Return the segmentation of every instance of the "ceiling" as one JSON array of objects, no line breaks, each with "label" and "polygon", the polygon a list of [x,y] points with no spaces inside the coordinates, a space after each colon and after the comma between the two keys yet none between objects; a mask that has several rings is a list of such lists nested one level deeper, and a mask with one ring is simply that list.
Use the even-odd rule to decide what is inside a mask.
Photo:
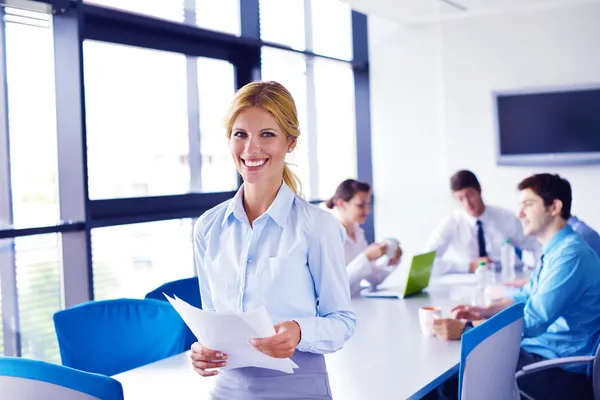
[{"label": "ceiling", "polygon": [[353,8],[365,14],[378,16],[393,21],[408,23],[434,23],[450,19],[467,18],[479,15],[511,13],[542,9],[565,7],[586,3],[600,3],[600,0],[342,0]]}]

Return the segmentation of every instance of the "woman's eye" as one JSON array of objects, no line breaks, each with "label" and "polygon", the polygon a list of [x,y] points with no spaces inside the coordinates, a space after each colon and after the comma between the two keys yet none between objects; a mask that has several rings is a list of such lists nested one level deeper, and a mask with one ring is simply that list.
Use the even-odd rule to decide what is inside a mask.
[{"label": "woman's eye", "polygon": [[243,138],[247,136],[245,132],[244,132],[239,131],[234,133],[234,136],[237,137]]},{"label": "woman's eye", "polygon": [[263,136],[266,137],[274,137],[275,135],[275,133],[271,132],[263,132]]}]

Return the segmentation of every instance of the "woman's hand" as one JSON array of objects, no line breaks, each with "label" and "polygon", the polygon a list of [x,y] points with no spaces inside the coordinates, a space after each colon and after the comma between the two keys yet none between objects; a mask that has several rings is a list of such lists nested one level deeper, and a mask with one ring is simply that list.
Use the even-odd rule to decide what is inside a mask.
[{"label": "woman's hand", "polygon": [[286,321],[273,326],[275,327],[276,334],[270,337],[250,340],[251,345],[259,351],[269,356],[276,358],[289,358],[294,354],[295,350],[301,339],[301,330],[299,324],[295,321]]},{"label": "woman's hand", "polygon": [[396,250],[396,252],[394,258],[390,259],[390,260],[388,264],[390,266],[397,266],[400,262],[401,257],[403,253],[401,248],[399,246]]},{"label": "woman's hand", "polygon": [[385,244],[375,243],[371,243],[364,251],[367,257],[370,261],[374,261],[380,258],[381,257],[386,253],[387,247]]},{"label": "woman's hand", "polygon": [[192,352],[190,356],[195,371],[199,374],[204,377],[217,375],[220,371],[213,369],[227,365],[227,355],[220,352],[209,349],[203,346],[198,341],[191,346]]}]

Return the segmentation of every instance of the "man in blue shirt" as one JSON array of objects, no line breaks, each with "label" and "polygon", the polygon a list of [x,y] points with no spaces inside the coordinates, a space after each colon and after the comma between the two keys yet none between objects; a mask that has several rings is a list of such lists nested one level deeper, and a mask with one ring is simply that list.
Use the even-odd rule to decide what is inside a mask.
[{"label": "man in blue shirt", "polygon": [[573,229],[576,232],[581,236],[596,253],[600,258],[600,234],[594,230],[584,222],[575,216],[571,216],[568,221],[568,223]]},{"label": "man in blue shirt", "polygon": [[[525,179],[518,185],[521,201],[519,216],[525,234],[535,236],[543,247],[542,264],[530,281],[519,292],[487,307],[461,305],[454,309],[455,319],[434,321],[434,329],[439,337],[446,339],[455,339],[472,324],[459,321],[487,319],[516,302],[525,302],[523,336],[519,358],[518,369],[534,362],[562,357],[593,355],[600,335],[600,259],[580,235],[574,232],[567,222],[570,217],[571,200],[571,188],[569,182],[557,175],[539,174]],[[554,368],[523,377],[518,382],[520,389],[534,398],[545,399],[575,399],[584,398],[590,386],[585,374],[585,366],[580,365],[561,368]]]}]

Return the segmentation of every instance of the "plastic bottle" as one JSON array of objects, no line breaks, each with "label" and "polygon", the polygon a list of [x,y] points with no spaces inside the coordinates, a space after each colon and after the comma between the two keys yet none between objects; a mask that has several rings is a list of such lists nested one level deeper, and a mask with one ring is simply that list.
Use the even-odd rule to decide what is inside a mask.
[{"label": "plastic bottle", "polygon": [[476,291],[473,298],[472,305],[479,306],[487,306],[487,288],[489,281],[489,273],[486,262],[481,262],[477,268],[474,273],[477,278],[477,286]]},{"label": "plastic bottle", "polygon": [[507,239],[501,246],[501,278],[503,282],[514,280],[516,277],[515,268],[516,258],[515,248],[511,245],[510,240]]}]

